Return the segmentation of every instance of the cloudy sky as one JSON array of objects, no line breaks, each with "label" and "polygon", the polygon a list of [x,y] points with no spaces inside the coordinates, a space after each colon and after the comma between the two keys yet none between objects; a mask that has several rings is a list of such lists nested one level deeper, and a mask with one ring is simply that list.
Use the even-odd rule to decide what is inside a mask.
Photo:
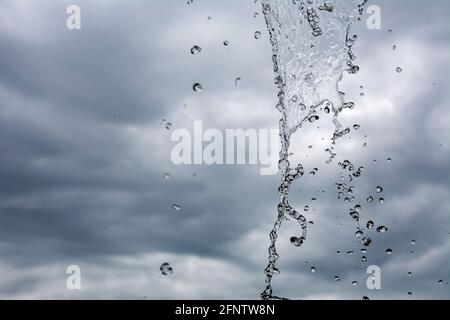
[{"label": "cloudy sky", "polygon": [[[171,160],[171,132],[178,128],[192,129],[194,121],[203,121],[204,128],[236,128],[276,129],[278,124],[276,89],[273,83],[271,48],[258,0],[196,0],[189,6],[186,0],[84,1],[46,1],[0,0],[0,298],[117,299],[256,299],[263,290],[269,232],[275,220],[279,176],[261,176],[257,165],[174,165]],[[356,75],[346,76],[341,85],[348,100],[357,103],[354,110],[342,112],[341,122],[347,127],[362,126],[338,142],[336,161],[326,166],[329,132],[326,122],[295,135],[292,150],[308,172],[317,166],[317,175],[307,175],[292,186],[290,201],[298,210],[310,205],[308,239],[301,248],[293,248],[288,239],[299,230],[293,221],[284,223],[278,243],[281,274],[273,280],[276,295],[305,299],[392,299],[449,298],[450,262],[450,115],[449,108],[450,4],[447,0],[423,1],[369,1],[381,8],[382,30],[369,30],[366,26],[367,13],[354,30],[360,36],[354,49],[361,71]],[[368,232],[373,241],[366,255],[369,261],[362,263],[361,242],[355,238],[355,225],[348,213],[351,206],[362,203],[361,224],[371,220],[390,229],[386,233]],[[337,163],[347,159],[365,169],[361,177],[353,181],[356,200],[351,205],[337,199],[336,184],[344,173]],[[367,290],[365,268],[369,265],[379,265],[382,273],[382,290]],[[66,289],[66,267],[78,264],[82,273],[82,290]],[[81,30],[66,29],[66,7],[77,3],[81,9]],[[161,275],[159,266],[168,261],[175,271],[169,276]],[[203,47],[199,55],[189,54],[193,44]],[[192,85],[198,81],[204,88],[203,92],[193,92]],[[263,32],[260,39],[254,39],[255,30]],[[372,195],[376,200],[368,205],[365,199]],[[182,206],[178,212],[171,208],[173,203]],[[377,194],[376,186],[383,186],[383,194]],[[163,118],[173,124],[166,130]],[[171,173],[171,179],[163,179],[164,173]],[[234,84],[237,77],[242,79],[238,87]]]}]

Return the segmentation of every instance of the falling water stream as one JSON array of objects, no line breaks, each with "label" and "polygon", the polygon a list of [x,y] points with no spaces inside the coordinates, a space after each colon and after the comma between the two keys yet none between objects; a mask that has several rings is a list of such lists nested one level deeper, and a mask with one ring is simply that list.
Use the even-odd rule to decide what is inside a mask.
[{"label": "falling water stream", "polygon": [[[265,289],[261,294],[262,299],[282,299],[273,295],[272,282],[273,276],[279,273],[276,263],[279,258],[276,247],[278,232],[285,220],[293,219],[299,222],[301,229],[300,235],[290,237],[291,243],[299,248],[307,238],[307,219],[289,204],[289,192],[291,184],[305,173],[302,165],[292,166],[289,160],[291,136],[304,125],[315,122],[324,114],[330,114],[335,130],[328,149],[330,163],[336,155],[334,148],[337,139],[349,133],[349,128],[343,129],[338,119],[339,114],[342,110],[354,107],[353,103],[344,101],[344,94],[339,91],[338,85],[344,72],[355,73],[359,70],[353,63],[355,57],[352,52],[352,47],[356,40],[356,35],[351,35],[351,24],[361,19],[366,0],[330,0],[326,2],[314,0],[262,0],[262,8],[270,35],[273,52],[273,63],[276,85],[279,90],[277,108],[282,115],[279,125],[281,144],[279,166],[282,176],[281,184],[278,189],[279,199],[277,217],[274,227],[270,233],[269,262],[265,270]],[[356,168],[349,162],[339,163],[342,168],[350,171],[350,175],[357,177],[361,174],[361,168]],[[351,212],[358,225],[359,236],[363,236],[359,224],[359,207],[356,206]],[[349,192],[347,185],[343,183],[337,187],[342,193]],[[369,245],[371,240],[367,238],[363,238]]]}]

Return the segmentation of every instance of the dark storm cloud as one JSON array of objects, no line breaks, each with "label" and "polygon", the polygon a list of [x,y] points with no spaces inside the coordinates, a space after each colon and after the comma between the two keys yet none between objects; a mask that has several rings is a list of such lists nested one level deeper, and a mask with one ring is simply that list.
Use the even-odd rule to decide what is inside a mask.
[{"label": "dark storm cloud", "polygon": [[[68,31],[65,27],[66,3],[53,1],[27,7],[15,1],[5,1],[0,8],[4,23],[0,36],[2,51],[0,62],[0,244],[0,297],[75,297],[65,290],[65,266],[79,263],[86,272],[87,289],[81,291],[81,297],[221,298],[256,298],[263,285],[263,269],[267,261],[268,233],[275,219],[277,177],[260,177],[255,166],[210,167],[198,166],[176,167],[170,163],[170,132],[163,128],[162,117],[174,122],[174,127],[190,127],[193,120],[202,120],[213,128],[275,128],[277,123],[270,48],[266,34],[259,40],[252,39],[255,30],[265,31],[258,4],[240,1],[180,3],[162,1],[123,3],[81,1],[82,31]],[[348,213],[348,206],[337,200],[334,184],[342,173],[335,163],[326,167],[321,159],[318,177],[305,176],[295,187],[290,199],[299,209],[308,203],[313,210],[307,217],[316,223],[310,227],[306,244],[300,249],[292,249],[288,239],[299,226],[287,222],[279,242],[281,276],[274,281],[281,295],[303,298],[327,297],[360,299],[363,294],[376,298],[403,298],[409,290],[417,297],[449,297],[436,280],[449,280],[450,272],[445,266],[449,258],[448,143],[440,140],[449,130],[448,124],[432,123],[441,115],[448,118],[448,64],[440,66],[433,61],[442,61],[442,52],[422,64],[404,66],[404,84],[395,72],[378,80],[373,71],[385,64],[392,44],[419,42],[424,47],[448,50],[448,17],[443,14],[446,1],[424,8],[420,2],[403,1],[382,3],[383,31],[369,31],[360,26],[360,44],[355,49],[362,72],[354,81],[368,82],[367,104],[354,111],[368,136],[369,149],[347,153],[343,146],[338,161],[348,157],[356,164],[365,166],[364,176],[355,181],[358,200],[364,202],[378,184],[384,187],[385,204],[364,205],[363,223],[371,219],[390,228],[383,236],[372,232],[374,243],[368,254],[369,262],[381,266],[386,281],[381,292],[368,292],[364,285],[366,276],[360,262],[360,243],[354,236],[355,226]],[[412,96],[391,103],[396,106],[387,118],[369,116],[379,100],[396,98],[394,87],[408,88]],[[160,280],[158,266],[168,259],[176,269],[173,278]],[[206,90],[199,95],[192,95],[192,83],[200,81]],[[189,48],[196,43],[204,48],[199,56],[189,55]],[[374,51],[386,46],[386,57],[379,58]],[[305,167],[319,166],[314,160],[305,159]],[[237,75],[243,78],[239,89],[233,84]],[[162,173],[171,171],[173,179],[165,181]],[[408,73],[429,76],[409,80]],[[355,133],[351,136],[362,145],[363,137]],[[387,26],[394,29],[392,40],[386,33]],[[393,256],[385,256],[386,247],[395,250]],[[318,267],[316,275],[308,272],[311,265]],[[177,213],[170,205],[179,204],[183,208]],[[360,283],[356,289],[350,285],[353,279]],[[409,269],[415,273],[413,278],[406,277]],[[334,282],[333,275],[342,277],[339,283]],[[238,109],[240,100],[245,101],[242,111]],[[313,205],[310,200],[315,195],[319,199]],[[224,39],[231,41],[228,47],[223,46]],[[354,257],[344,254],[354,249]],[[418,241],[412,250],[410,240]],[[422,50],[414,54],[423,59]]]}]

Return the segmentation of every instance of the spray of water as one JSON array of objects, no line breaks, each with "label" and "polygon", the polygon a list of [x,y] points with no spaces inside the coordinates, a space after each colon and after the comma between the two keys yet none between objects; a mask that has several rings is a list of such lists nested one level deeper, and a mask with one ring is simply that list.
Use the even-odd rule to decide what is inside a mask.
[{"label": "spray of water", "polygon": [[307,229],[307,219],[290,205],[288,198],[291,184],[305,173],[303,167],[300,163],[294,168],[289,161],[290,137],[305,124],[314,122],[320,118],[319,111],[331,114],[335,129],[330,147],[326,150],[330,155],[329,163],[335,158],[334,146],[337,139],[349,133],[349,128],[343,129],[338,120],[339,113],[346,108],[353,108],[353,103],[344,101],[344,94],[340,92],[338,86],[344,72],[355,73],[359,70],[353,63],[355,57],[352,52],[352,47],[356,40],[356,35],[350,36],[351,24],[360,19],[367,0],[331,0],[325,3],[317,0],[262,0],[262,7],[268,29],[273,50],[273,62],[276,86],[279,90],[277,108],[282,115],[279,125],[281,144],[279,167],[282,174],[282,180],[278,190],[279,197],[278,214],[274,227],[270,233],[269,262],[265,270],[265,289],[261,294],[262,299],[281,299],[273,294],[272,283],[273,276],[279,273],[276,264],[279,257],[276,249],[277,233],[284,221],[290,218],[299,222],[302,231],[299,235],[291,237],[291,243],[299,248],[306,239]]}]

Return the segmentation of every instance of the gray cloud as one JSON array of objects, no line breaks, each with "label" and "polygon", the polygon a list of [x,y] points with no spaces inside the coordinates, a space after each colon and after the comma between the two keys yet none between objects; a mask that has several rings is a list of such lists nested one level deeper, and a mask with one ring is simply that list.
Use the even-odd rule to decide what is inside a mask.
[{"label": "gray cloud", "polygon": [[[201,120],[210,128],[276,128],[279,115],[274,107],[276,100],[271,61],[271,51],[259,5],[251,1],[195,1],[193,5],[156,0],[125,3],[106,1],[78,1],[82,9],[82,31],[70,31],[65,28],[66,3],[59,1],[25,5],[19,1],[3,1],[0,7],[0,42],[3,49],[0,64],[0,255],[0,298],[257,298],[263,287],[263,270],[267,262],[268,234],[276,216],[278,176],[259,176],[259,168],[252,166],[174,166],[170,160],[170,133],[160,122],[165,117],[177,128],[191,128],[194,120]],[[380,299],[404,299],[411,290],[414,298],[448,298],[448,284],[438,285],[438,280],[450,281],[449,208],[449,159],[448,58],[448,1],[441,1],[425,6],[421,1],[377,1],[382,8],[383,30],[368,31],[362,23],[354,28],[359,37],[355,50],[362,71],[343,82],[349,100],[356,100],[357,108],[342,115],[343,124],[350,127],[357,122],[362,128],[339,142],[336,162],[326,166],[321,138],[329,139],[330,126],[321,121],[321,129],[307,128],[297,136],[293,148],[307,170],[319,167],[317,176],[304,175],[292,188],[291,199],[296,208],[312,207],[306,216],[312,221],[304,247],[292,248],[288,238],[298,231],[298,224],[285,222],[279,241],[281,275],[273,281],[278,294],[294,298],[360,299],[365,295]],[[383,289],[375,292],[366,289],[360,241],[355,238],[355,225],[348,214],[350,205],[338,200],[334,184],[345,174],[336,163],[347,159],[365,168],[363,176],[354,180],[356,200],[364,204],[361,224],[370,219],[389,228],[386,234],[371,233],[374,242],[367,254],[369,264],[379,265],[383,273]],[[83,288],[79,293],[65,289],[65,269],[70,263],[82,266]],[[167,260],[174,268],[174,274],[163,278],[158,267]],[[386,204],[364,202],[369,195],[385,197]],[[189,50],[194,43],[204,48],[198,56],[190,55]],[[205,90],[199,94],[192,92],[192,83],[201,82]],[[258,41],[252,37],[257,29],[264,33]],[[175,202],[183,208],[177,213],[170,208]],[[163,172],[171,172],[173,179],[163,180]],[[365,97],[359,97],[359,85],[364,85]],[[376,195],[375,187],[384,186],[382,195]],[[399,64],[405,70],[399,75],[394,70]],[[239,87],[234,86],[234,79],[243,78]],[[315,266],[318,272],[310,274],[309,267]],[[387,248],[394,250],[391,256],[384,254]]]}]

